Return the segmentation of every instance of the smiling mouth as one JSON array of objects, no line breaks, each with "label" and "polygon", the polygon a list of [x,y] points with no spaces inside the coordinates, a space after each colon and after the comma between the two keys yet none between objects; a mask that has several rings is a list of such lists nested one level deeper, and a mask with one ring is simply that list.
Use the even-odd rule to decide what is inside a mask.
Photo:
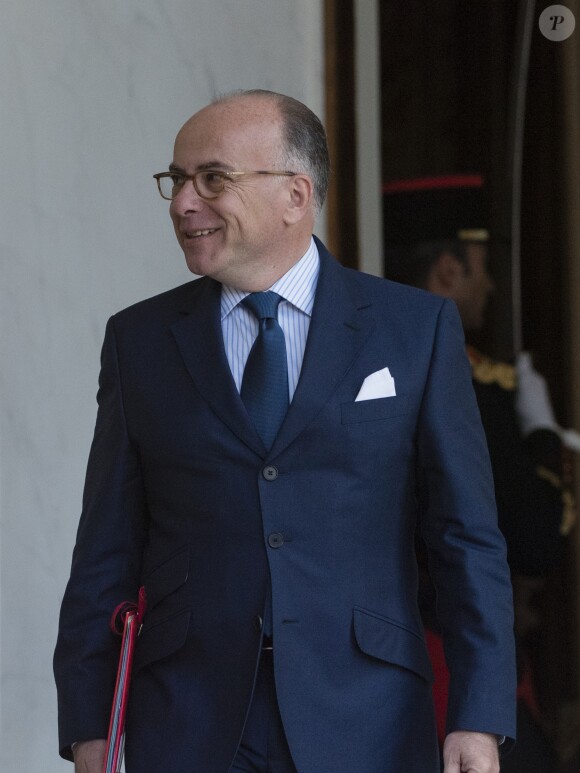
[{"label": "smiling mouth", "polygon": [[214,233],[219,229],[206,229],[202,230],[188,231],[184,232],[185,237],[189,239],[210,235]]}]

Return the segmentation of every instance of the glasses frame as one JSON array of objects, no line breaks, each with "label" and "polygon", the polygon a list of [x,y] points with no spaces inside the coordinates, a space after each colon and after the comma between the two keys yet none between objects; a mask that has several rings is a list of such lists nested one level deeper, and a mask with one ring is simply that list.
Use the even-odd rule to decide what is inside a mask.
[{"label": "glasses frame", "polygon": [[[162,191],[161,184],[161,180],[166,178],[178,176],[183,178],[183,183],[179,189],[180,190],[187,181],[191,180],[194,188],[198,196],[205,200],[213,200],[221,196],[225,189],[225,184],[229,178],[252,175],[283,176],[290,177],[299,174],[291,171],[225,171],[217,169],[203,169],[191,175],[188,175],[181,172],[171,171],[153,174],[153,177],[156,179],[159,192],[162,198],[169,201],[173,200],[176,196],[168,197]],[[221,190],[216,194],[211,196],[203,195],[198,188],[197,177],[208,172],[214,173],[223,178],[223,182]]]}]

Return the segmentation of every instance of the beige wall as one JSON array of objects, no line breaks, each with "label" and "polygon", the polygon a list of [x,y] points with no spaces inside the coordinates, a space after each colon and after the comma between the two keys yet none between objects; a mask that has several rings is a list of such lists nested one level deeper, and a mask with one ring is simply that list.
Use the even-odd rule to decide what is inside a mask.
[{"label": "beige wall", "polygon": [[191,279],[151,175],[165,168],[171,157],[174,134],[186,118],[220,92],[236,88],[268,88],[288,93],[324,113],[322,0],[6,0],[0,4],[0,128],[2,163],[0,194],[0,254],[2,273],[0,308],[1,473],[0,504],[0,708],[1,714],[0,771],[15,773],[72,773],[72,767],[57,756],[56,701],[51,664],[60,601],[66,583],[80,506],[85,466],[95,418],[99,352],[107,317],[120,308]]}]

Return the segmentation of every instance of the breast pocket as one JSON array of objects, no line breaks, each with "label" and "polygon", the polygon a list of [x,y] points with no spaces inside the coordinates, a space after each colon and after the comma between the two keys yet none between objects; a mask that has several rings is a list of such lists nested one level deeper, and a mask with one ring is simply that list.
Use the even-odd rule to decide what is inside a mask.
[{"label": "breast pocket", "polygon": [[341,419],[343,424],[355,423],[369,421],[375,421],[388,419],[404,415],[410,412],[411,408],[411,401],[409,395],[397,395],[395,396],[344,403],[341,406]]}]

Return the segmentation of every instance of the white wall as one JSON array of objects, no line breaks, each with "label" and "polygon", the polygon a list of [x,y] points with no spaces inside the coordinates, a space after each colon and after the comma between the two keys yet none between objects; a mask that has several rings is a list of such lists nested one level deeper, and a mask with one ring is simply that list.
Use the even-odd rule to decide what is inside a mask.
[{"label": "white wall", "polygon": [[380,15],[379,0],[354,0],[355,28],[355,101],[356,123],[357,187],[357,213],[359,244],[359,270],[383,277],[383,238],[381,144],[380,47]]},{"label": "white wall", "polygon": [[106,318],[121,307],[191,279],[151,175],[165,168],[171,157],[174,134],[187,117],[219,92],[235,88],[265,87],[291,94],[323,114],[322,0],[1,0],[0,47],[0,191],[1,329],[0,539],[1,771],[49,773],[73,769],[57,757],[56,702],[51,663],[59,605],[66,582],[80,506],[85,464],[95,419],[98,359]]}]

